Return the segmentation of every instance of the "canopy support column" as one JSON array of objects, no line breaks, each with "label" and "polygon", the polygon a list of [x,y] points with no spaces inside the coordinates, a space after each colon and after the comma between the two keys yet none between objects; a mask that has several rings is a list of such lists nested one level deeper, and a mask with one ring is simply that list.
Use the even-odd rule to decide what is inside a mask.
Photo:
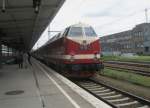
[{"label": "canopy support column", "polygon": [[0,40],[0,70],[2,67],[2,46],[1,37]]}]

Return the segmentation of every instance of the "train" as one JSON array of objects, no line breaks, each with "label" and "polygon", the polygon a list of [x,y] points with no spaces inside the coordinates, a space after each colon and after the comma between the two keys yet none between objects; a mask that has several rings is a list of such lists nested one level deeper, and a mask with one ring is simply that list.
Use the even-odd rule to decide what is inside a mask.
[{"label": "train", "polygon": [[98,71],[102,70],[104,67],[103,63],[101,59],[101,49],[99,41],[99,38],[95,32],[92,26],[86,24],[80,23],[76,24],[75,24],[68,27],[61,32],[56,35],[52,38],[44,45],[35,51],[34,50],[33,54],[36,58],[40,60],[57,70],[57,71],[65,76],[69,77],[86,78],[91,77]]}]

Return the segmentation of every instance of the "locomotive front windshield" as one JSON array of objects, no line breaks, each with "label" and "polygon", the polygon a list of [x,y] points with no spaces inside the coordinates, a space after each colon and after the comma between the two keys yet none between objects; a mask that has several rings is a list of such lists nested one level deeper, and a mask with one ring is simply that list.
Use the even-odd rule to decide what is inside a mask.
[{"label": "locomotive front windshield", "polygon": [[80,27],[71,27],[69,31],[68,35],[72,37],[81,36],[83,35],[82,28]]},{"label": "locomotive front windshield", "polygon": [[92,27],[84,27],[85,35],[88,36],[96,36],[96,34]]}]

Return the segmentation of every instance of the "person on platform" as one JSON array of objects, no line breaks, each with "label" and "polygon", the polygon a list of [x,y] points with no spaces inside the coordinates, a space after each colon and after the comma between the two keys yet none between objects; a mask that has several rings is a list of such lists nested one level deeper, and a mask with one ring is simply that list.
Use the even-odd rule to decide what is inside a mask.
[{"label": "person on platform", "polygon": [[31,55],[29,51],[28,54],[28,61],[30,65],[32,65],[31,60]]},{"label": "person on platform", "polygon": [[23,68],[23,56],[22,52],[20,53],[19,54],[17,58],[18,64],[19,64],[19,68]]},{"label": "person on platform", "polygon": [[26,70],[28,67],[28,55],[29,54],[25,53],[23,55],[24,66]]}]

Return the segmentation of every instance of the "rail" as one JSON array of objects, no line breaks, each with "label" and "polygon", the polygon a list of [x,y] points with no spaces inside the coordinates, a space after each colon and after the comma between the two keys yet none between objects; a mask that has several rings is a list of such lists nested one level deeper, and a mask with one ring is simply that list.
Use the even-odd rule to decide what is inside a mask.
[{"label": "rail", "polygon": [[87,91],[99,99],[105,102],[114,108],[150,108],[150,101],[142,98],[140,97],[127,92],[111,86],[105,84],[97,81],[98,80],[92,79],[85,79],[83,80],[73,80],[73,82],[74,82],[79,86]]},{"label": "rail", "polygon": [[150,63],[141,63],[127,62],[112,61],[105,61],[104,63],[105,67],[111,67],[113,69],[118,69],[116,70],[121,69],[130,70],[135,73],[138,74],[146,76],[150,76]]}]

